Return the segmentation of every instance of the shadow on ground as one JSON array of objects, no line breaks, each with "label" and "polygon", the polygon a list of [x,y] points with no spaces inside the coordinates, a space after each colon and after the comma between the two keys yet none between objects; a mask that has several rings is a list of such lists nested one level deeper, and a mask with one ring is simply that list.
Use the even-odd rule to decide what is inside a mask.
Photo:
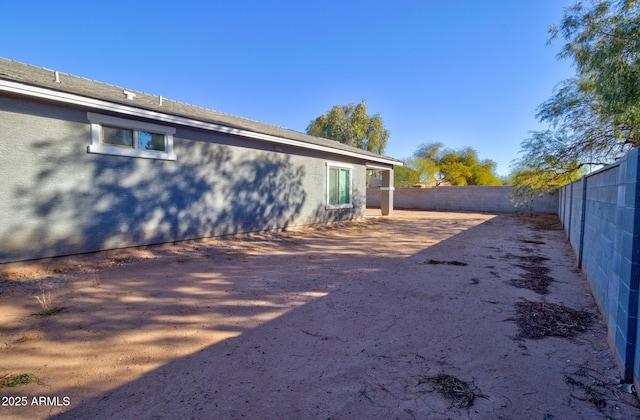
[{"label": "shadow on ground", "polygon": [[[372,219],[352,225],[267,235],[253,235],[211,243],[192,243],[164,255],[159,254],[94,273],[93,283],[56,296],[69,305],[60,315],[26,325],[16,322],[0,329],[5,337],[41,328],[42,337],[28,342],[48,344],[33,348],[17,343],[5,351],[14,369],[33,369],[44,384],[25,387],[15,392],[39,394],[43,391],[71,397],[70,407],[12,409],[10,416],[59,414],[57,418],[152,418],[175,417],[200,418],[464,418],[589,418],[606,414],[628,414],[631,409],[624,401],[603,409],[587,401],[580,389],[566,381],[566,375],[587,368],[606,381],[615,375],[602,323],[598,322],[575,339],[551,338],[530,341],[520,337],[514,318],[516,302],[543,300],[595,312],[595,306],[560,231],[535,229],[518,216],[463,213],[399,212],[391,219]],[[549,275],[555,279],[544,296],[526,288],[514,287],[510,280],[524,273],[512,256],[548,258]],[[470,408],[457,407],[425,379],[443,373],[471,384],[477,397]]]}]

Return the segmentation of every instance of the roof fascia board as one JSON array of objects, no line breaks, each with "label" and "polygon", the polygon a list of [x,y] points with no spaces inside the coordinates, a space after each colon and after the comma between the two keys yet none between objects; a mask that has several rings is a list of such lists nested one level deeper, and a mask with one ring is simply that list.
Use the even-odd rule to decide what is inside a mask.
[{"label": "roof fascia board", "polygon": [[374,170],[392,170],[394,169],[393,166],[386,166],[373,163],[369,162],[367,162],[366,165],[367,169]]},{"label": "roof fascia board", "polygon": [[165,122],[193,127],[228,134],[307,149],[335,154],[392,165],[400,165],[397,161],[383,157],[377,157],[305,142],[229,127],[217,124],[179,116],[143,109],[78,95],[0,79],[0,91],[4,91],[34,97],[103,110]]}]

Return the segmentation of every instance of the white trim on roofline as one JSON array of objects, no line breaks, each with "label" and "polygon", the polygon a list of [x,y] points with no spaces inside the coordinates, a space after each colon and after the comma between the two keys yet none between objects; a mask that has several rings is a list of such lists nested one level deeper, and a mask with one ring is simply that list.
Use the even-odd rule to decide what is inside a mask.
[{"label": "white trim on roofline", "polygon": [[388,166],[379,165],[368,162],[366,164],[366,168],[370,170],[382,170],[386,171],[389,170],[393,170],[393,166],[390,167]]},{"label": "white trim on roofline", "polygon": [[115,103],[35,86],[0,79],[0,90],[34,97],[103,110],[165,122],[193,127],[275,143],[352,157],[365,160],[392,165],[402,165],[398,161],[383,157],[378,157],[340,149],[264,134],[246,130],[238,129],[185,117],[177,116]]}]

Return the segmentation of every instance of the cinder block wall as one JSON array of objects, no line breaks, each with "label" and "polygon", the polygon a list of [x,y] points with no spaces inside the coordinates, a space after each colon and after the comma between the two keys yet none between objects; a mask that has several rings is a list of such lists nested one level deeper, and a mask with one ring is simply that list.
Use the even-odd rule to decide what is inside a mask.
[{"label": "cinder block wall", "polygon": [[[403,209],[413,209],[443,211],[466,211],[499,212],[531,211],[538,212],[556,212],[558,207],[558,197],[555,193],[536,198],[525,206],[515,207],[511,200],[514,190],[509,186],[500,186],[496,187],[484,186],[440,186],[432,188],[403,188],[394,190],[394,208]],[[380,207],[380,191],[376,188],[367,188],[367,207]]]},{"label": "cinder block wall", "polygon": [[609,343],[614,351],[617,363],[627,381],[636,380],[636,388],[640,377],[640,348],[638,324],[638,284],[640,272],[640,209],[638,149],[634,149],[621,160],[560,189],[558,212],[569,240],[577,255],[579,265],[585,273],[607,323]]},{"label": "cinder block wall", "polygon": [[583,180],[581,179],[561,188],[558,192],[559,200],[559,207],[558,212],[564,228],[567,233],[568,238],[576,251],[578,248],[578,243],[580,239],[582,225],[583,225],[582,199],[583,193]]}]

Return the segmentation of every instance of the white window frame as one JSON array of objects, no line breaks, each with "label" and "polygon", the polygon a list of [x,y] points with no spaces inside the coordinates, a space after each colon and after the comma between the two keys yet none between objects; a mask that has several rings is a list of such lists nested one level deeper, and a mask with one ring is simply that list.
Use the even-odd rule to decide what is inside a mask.
[{"label": "white window frame", "polygon": [[[338,162],[326,162],[326,209],[336,209],[353,208],[353,165],[346,164]],[[330,204],[330,169],[347,169],[349,172],[349,203],[341,204]]]},{"label": "white window frame", "polygon": [[[176,128],[149,123],[131,120],[110,116],[88,112],[87,115],[91,128],[91,142],[87,149],[88,153],[144,158],[151,159],[169,160],[173,161],[177,159],[173,149],[173,136],[176,132]],[[138,149],[131,147],[121,147],[103,143],[103,125],[111,127],[121,128],[135,130],[142,130],[165,135],[165,151],[145,150]]]}]

